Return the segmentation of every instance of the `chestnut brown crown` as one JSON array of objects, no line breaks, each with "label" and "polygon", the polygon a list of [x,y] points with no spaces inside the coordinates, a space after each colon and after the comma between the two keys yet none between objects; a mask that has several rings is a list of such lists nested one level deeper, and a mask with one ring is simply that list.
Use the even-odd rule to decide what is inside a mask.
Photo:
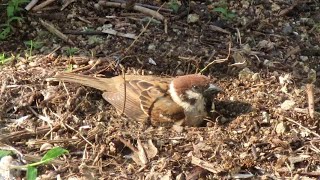
[{"label": "chestnut brown crown", "polygon": [[210,78],[207,77],[203,75],[195,74],[191,74],[193,75],[188,75],[182,76],[175,78],[172,82],[175,90],[178,95],[184,94],[187,90],[192,90],[200,93],[204,91],[208,88],[210,87]]}]

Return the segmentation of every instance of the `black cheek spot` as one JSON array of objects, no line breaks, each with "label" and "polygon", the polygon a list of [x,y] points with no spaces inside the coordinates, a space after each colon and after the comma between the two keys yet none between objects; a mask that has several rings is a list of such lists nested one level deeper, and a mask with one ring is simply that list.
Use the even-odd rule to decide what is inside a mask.
[{"label": "black cheek spot", "polygon": [[187,100],[189,104],[190,103],[192,105],[194,105],[196,103],[196,99],[194,98],[189,99]]}]

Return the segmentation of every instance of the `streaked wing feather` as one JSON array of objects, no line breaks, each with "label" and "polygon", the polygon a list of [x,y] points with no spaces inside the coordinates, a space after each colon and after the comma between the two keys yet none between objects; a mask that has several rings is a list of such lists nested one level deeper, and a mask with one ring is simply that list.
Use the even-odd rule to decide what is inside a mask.
[{"label": "streaked wing feather", "polygon": [[[131,81],[126,81],[126,86],[123,85],[125,84],[120,84],[118,88],[118,92],[107,92],[103,93],[103,97],[111,104],[117,109],[117,111],[121,113],[124,110],[124,114],[129,117],[138,120],[143,121],[147,119],[148,115],[147,111],[145,111],[139,106],[140,104],[140,99],[139,99],[141,92],[147,88],[151,87],[153,84],[149,83],[145,81],[137,80],[129,80]],[[125,102],[125,110],[124,108],[123,110],[124,104],[124,100]],[[126,90],[126,93],[124,93],[124,90]],[[123,97],[126,96],[126,98]]]},{"label": "streaked wing feather", "polygon": [[[140,107],[136,105],[136,100],[127,96],[125,103],[125,106],[124,113],[127,117],[132,118],[139,121],[144,121],[147,119],[148,115],[143,112]],[[114,106],[119,113],[122,113],[124,104],[124,94],[122,95],[121,93],[117,92],[106,92],[102,95],[105,100],[106,100],[112,105]]]},{"label": "streaked wing feather", "polygon": [[165,93],[164,93],[159,89],[156,87],[153,86],[141,92],[140,97],[140,101],[142,110],[148,114],[150,114],[150,112],[149,112],[152,108],[159,97],[165,96]]}]

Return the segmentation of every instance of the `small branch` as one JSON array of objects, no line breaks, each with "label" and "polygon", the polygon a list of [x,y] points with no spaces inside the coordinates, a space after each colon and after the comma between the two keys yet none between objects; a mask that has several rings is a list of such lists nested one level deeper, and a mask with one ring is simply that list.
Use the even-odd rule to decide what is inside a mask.
[{"label": "small branch", "polygon": [[309,128],[305,127],[301,124],[292,119],[291,118],[280,115],[279,116],[283,117],[288,121],[292,123],[297,125],[302,128],[309,133],[312,134],[317,137],[320,138],[320,135],[319,134],[315,132],[310,130]]},{"label": "small branch", "polygon": [[201,159],[194,156],[192,156],[191,164],[193,164],[209,171],[216,174],[220,172],[216,169],[219,169],[212,164],[206,161],[202,160]]},{"label": "small branch", "polygon": [[120,141],[127,147],[131,150],[136,153],[137,151],[138,153],[138,149],[135,147],[130,143],[121,137],[119,136],[117,136],[116,139],[118,139]]},{"label": "small branch", "polygon": [[311,119],[314,119],[315,115],[314,100],[314,91],[313,84],[307,84],[306,89],[308,100],[308,105],[309,115]]},{"label": "small branch", "polygon": [[38,5],[33,8],[32,11],[38,11],[42,9],[47,6],[56,1],[57,0],[47,0]]},{"label": "small branch", "polygon": [[209,25],[210,30],[219,32],[230,35],[231,33],[228,31],[220,27],[213,25]]},{"label": "small branch", "polygon": [[65,34],[80,35],[104,35],[107,34],[101,31],[83,31],[71,30],[67,30],[62,32]]},{"label": "small branch", "polygon": [[102,31],[104,33],[113,35],[123,37],[132,39],[136,39],[138,37],[134,34],[128,33],[125,34],[111,29],[107,29]]},{"label": "small branch", "polygon": [[64,41],[73,46],[75,46],[75,43],[64,34],[53,26],[53,25],[46,22],[40,19],[40,23],[50,32],[53,34],[54,34],[60,38]]},{"label": "small branch", "polygon": [[124,85],[123,83],[124,87],[124,97],[123,106],[122,110],[121,115],[125,114],[125,110],[126,100],[126,81],[125,72],[124,68],[122,68],[123,80]]},{"label": "small branch", "polygon": [[[154,17],[153,15],[151,19],[150,18],[147,24],[142,30],[137,37],[130,45],[125,51],[125,53],[129,51],[130,49],[135,43],[138,39],[140,36],[141,38],[141,36],[147,29],[149,25]],[[165,3],[163,3],[159,9],[158,8],[157,12],[163,7]]]},{"label": "small branch", "polygon": [[204,68],[199,72],[200,74],[204,72],[208,67],[214,64],[221,63],[222,63],[228,60],[230,56],[231,48],[231,43],[229,43],[228,54],[226,58],[222,59],[217,59],[211,62]]},{"label": "small branch", "polygon": [[31,9],[37,4],[38,0],[32,0],[25,8],[25,10],[29,11]]},{"label": "small branch", "polygon": [[289,7],[281,11],[280,12],[278,15],[279,16],[283,16],[287,14],[298,5],[301,3],[301,0],[297,0],[295,1],[294,1],[292,5]]},{"label": "small branch", "polygon": [[[134,3],[139,6],[140,6],[154,10],[158,10],[159,8],[159,7],[151,5],[138,3]],[[162,8],[161,7],[160,11],[173,12],[173,11],[172,9]],[[113,2],[122,3],[126,3],[126,1],[124,0],[110,0]]]},{"label": "small branch", "polygon": [[[165,19],[163,15],[162,15],[157,11],[152,10],[138,5],[134,5],[133,8],[133,10],[140,12],[144,14],[146,14],[155,18],[156,19],[163,21]],[[99,5],[107,7],[115,7],[119,8],[119,7],[124,9],[126,8],[126,4],[124,3],[109,2],[101,0],[98,3]],[[161,6],[159,9],[160,9],[163,7]]]},{"label": "small branch", "polygon": [[[156,10],[160,8],[157,6],[153,6],[148,4],[134,3],[139,6],[140,6],[154,10]],[[169,13],[173,12],[172,9],[162,8],[159,10],[162,11],[171,12]],[[110,0],[113,2],[122,3],[126,3],[126,1],[124,0]]]},{"label": "small branch", "polygon": [[68,1],[62,1],[65,3],[62,5],[61,12],[63,10],[72,3],[76,1],[77,0],[66,0]]}]

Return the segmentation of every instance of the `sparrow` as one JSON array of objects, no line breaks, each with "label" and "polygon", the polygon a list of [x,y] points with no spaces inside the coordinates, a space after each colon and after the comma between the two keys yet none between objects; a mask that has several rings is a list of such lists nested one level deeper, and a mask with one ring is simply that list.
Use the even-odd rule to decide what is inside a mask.
[{"label": "sparrow", "polygon": [[173,78],[168,78],[152,76],[131,75],[121,76],[117,76],[110,78],[102,78],[63,72],[64,73],[58,73],[50,80],[77,83],[103,91],[102,97],[108,102],[120,113],[124,113],[128,118],[143,122],[151,122],[152,125],[157,126],[169,126],[175,124],[187,126],[199,126],[209,114],[212,106],[212,96],[222,90],[213,84],[210,83],[210,78],[203,75],[195,74],[180,76]]}]

